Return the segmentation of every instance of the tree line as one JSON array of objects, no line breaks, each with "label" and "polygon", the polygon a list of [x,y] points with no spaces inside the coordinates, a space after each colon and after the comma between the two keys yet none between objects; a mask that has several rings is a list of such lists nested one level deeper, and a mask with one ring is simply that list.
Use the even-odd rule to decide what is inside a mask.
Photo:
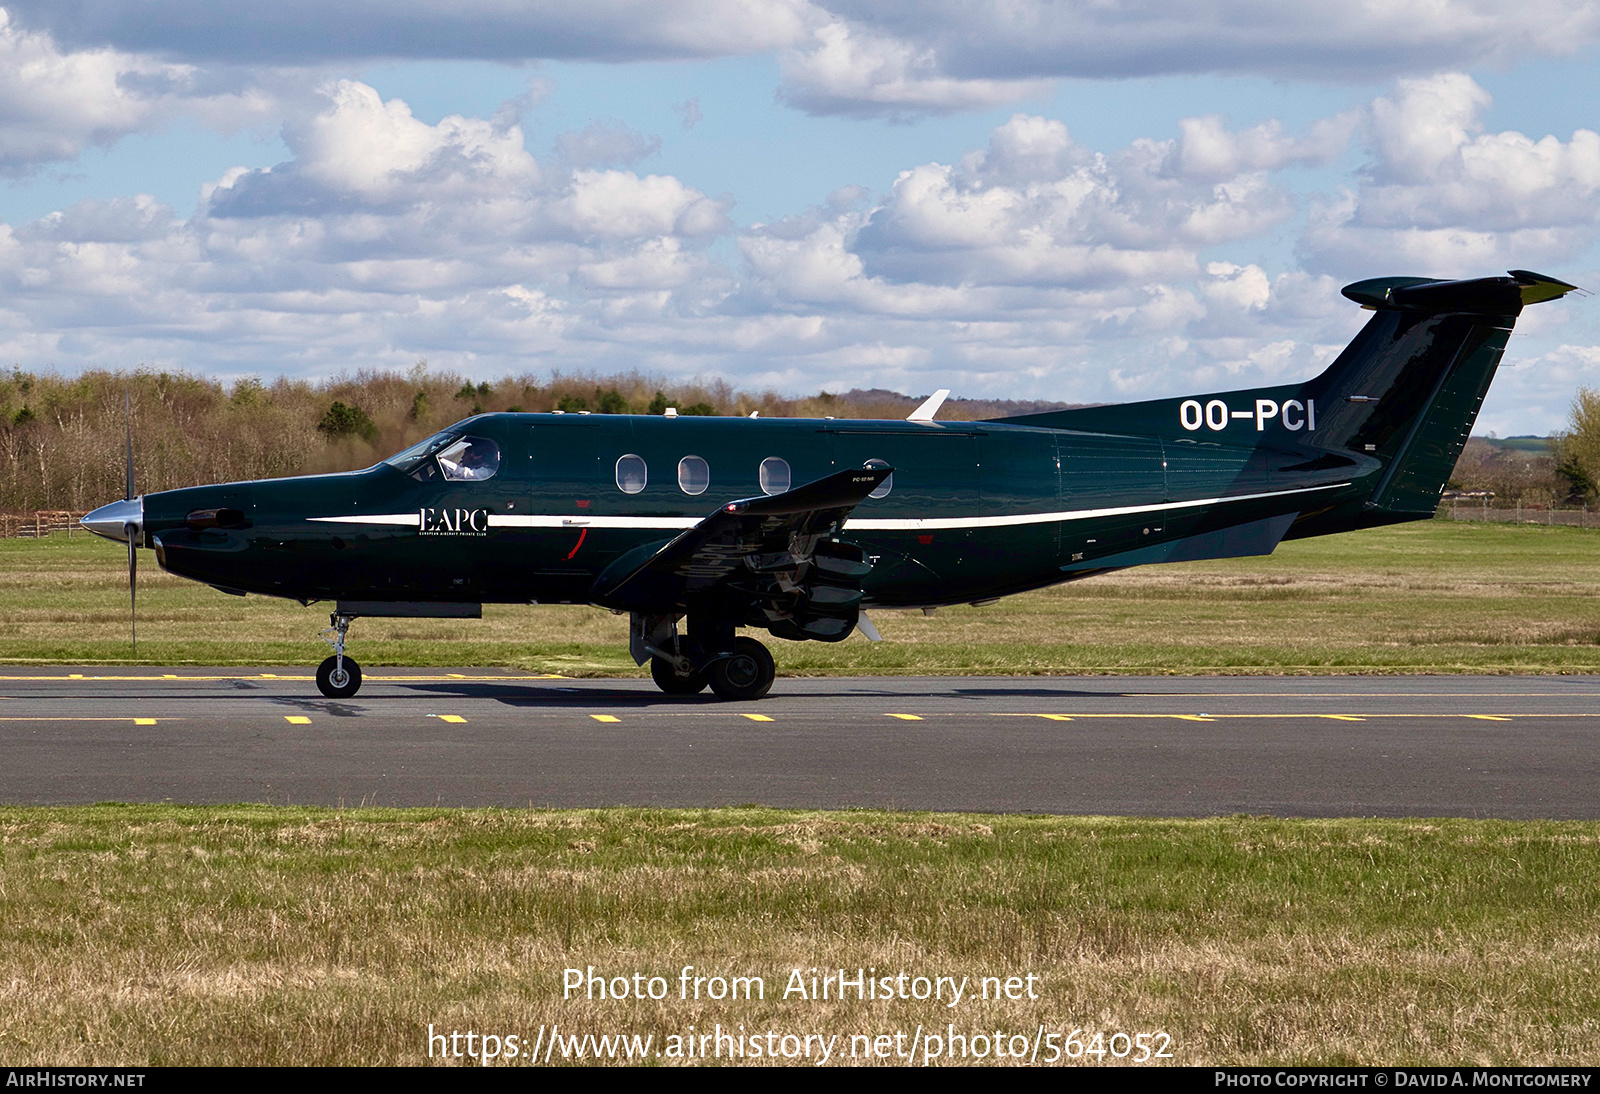
[{"label": "tree line", "polygon": [[1519,439],[1523,444],[1475,437],[1468,440],[1451,478],[1449,488],[1460,491],[1491,494],[1496,507],[1512,505],[1561,508],[1593,507],[1600,502],[1600,392],[1584,387],[1578,391],[1571,406],[1568,425],[1541,444],[1537,439]]},{"label": "tree line", "polygon": [[[191,485],[356,469],[376,462],[467,416],[494,411],[625,413],[659,414],[673,406],[680,414],[803,417],[902,418],[918,405],[918,398],[876,389],[796,398],[737,390],[723,380],[674,382],[641,374],[520,376],[480,382],[419,363],[406,372],[367,371],[321,380],[244,378],[227,383],[177,371],[91,371],[72,377],[18,370],[0,374],[0,511],[85,510],[124,496],[126,429],[133,427],[136,490],[145,493]],[[952,399],[940,417],[963,420],[1057,408],[1057,403]]]},{"label": "tree line", "polygon": [[[199,484],[347,470],[369,466],[462,418],[488,411],[627,413],[662,414],[670,405],[681,414],[786,417],[904,418],[921,399],[879,389],[790,397],[737,390],[724,380],[672,382],[643,374],[519,376],[480,382],[419,363],[406,372],[367,371],[321,380],[244,378],[228,383],[176,371],[92,371],[73,377],[16,370],[0,375],[0,512],[92,508],[123,495],[125,429],[133,424],[136,487],[141,493]],[[1600,501],[1600,391],[1581,389],[1575,398],[1568,427],[1541,448],[1515,448],[1481,438],[1470,439],[1450,481],[1452,489],[1493,492],[1497,504],[1576,506]],[[941,418],[968,420],[1060,408],[1060,402],[955,399],[946,402]]]}]

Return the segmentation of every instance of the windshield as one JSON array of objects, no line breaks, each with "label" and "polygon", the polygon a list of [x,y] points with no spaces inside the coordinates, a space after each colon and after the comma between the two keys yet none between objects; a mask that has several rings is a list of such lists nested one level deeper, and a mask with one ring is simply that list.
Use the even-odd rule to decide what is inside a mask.
[{"label": "windshield", "polygon": [[447,430],[426,439],[383,461],[386,464],[408,473],[413,471],[435,453],[455,441],[458,435]]}]

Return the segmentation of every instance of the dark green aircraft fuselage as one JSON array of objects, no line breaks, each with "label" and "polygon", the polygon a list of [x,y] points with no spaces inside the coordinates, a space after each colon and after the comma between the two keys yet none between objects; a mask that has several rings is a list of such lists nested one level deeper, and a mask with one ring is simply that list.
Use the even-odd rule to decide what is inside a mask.
[{"label": "dark green aircraft fuselage", "polygon": [[[589,603],[598,578],[620,558],[661,546],[727,502],[762,495],[761,464],[776,459],[788,466],[786,488],[880,460],[894,469],[888,494],[857,505],[839,533],[875,561],[864,583],[867,603],[896,607],[937,605],[993,598],[1171,554],[1173,545],[1223,529],[1338,511],[1367,496],[1380,462],[1351,453],[1328,467],[1277,416],[1257,433],[1253,403],[1250,416],[1206,437],[1164,439],[1001,424],[530,414],[486,414],[451,427],[450,434],[491,439],[502,453],[496,474],[485,481],[419,481],[388,463],[353,473],[202,487],[146,496],[145,532],[167,570],[228,589],[304,599]],[[680,485],[679,463],[693,456],[705,461],[710,484],[693,496]],[[643,462],[645,483],[635,494],[619,488],[617,466],[628,456]],[[231,527],[188,528],[189,513],[232,510]]]}]

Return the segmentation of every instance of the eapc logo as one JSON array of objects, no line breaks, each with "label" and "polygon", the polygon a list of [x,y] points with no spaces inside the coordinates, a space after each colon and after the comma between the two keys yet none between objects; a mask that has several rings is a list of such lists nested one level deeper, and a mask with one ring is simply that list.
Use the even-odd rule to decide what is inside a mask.
[{"label": "eapc logo", "polygon": [[426,507],[420,509],[419,534],[430,535],[486,536],[487,532],[489,511],[485,509],[436,508]]}]

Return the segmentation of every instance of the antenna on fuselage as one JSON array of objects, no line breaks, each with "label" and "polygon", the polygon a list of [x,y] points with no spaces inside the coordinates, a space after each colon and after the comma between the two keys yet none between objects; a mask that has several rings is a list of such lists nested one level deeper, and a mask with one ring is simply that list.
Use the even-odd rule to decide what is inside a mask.
[{"label": "antenna on fuselage", "polygon": [[930,396],[907,417],[907,421],[931,422],[939,409],[950,394],[950,389],[939,389]]}]

